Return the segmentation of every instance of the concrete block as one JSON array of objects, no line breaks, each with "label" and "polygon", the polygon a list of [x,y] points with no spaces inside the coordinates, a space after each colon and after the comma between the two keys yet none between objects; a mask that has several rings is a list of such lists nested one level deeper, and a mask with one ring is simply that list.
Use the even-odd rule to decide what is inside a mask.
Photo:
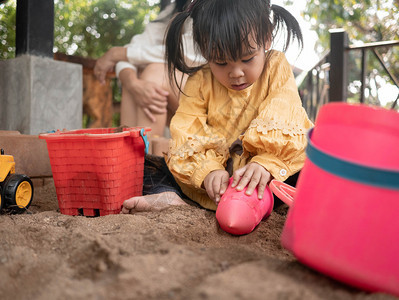
[{"label": "concrete block", "polygon": [[58,61],[49,58],[27,55],[23,55],[13,59],[0,61],[0,129],[18,131],[23,134],[34,135],[52,130],[61,129],[78,129],[82,127],[82,65]]},{"label": "concrete block", "polygon": [[52,173],[47,148],[46,140],[39,139],[37,135],[28,135],[20,134],[19,132],[15,133],[4,131],[0,131],[0,148],[4,149],[6,155],[13,155],[16,163],[16,173],[25,174],[32,178],[37,177],[51,177]]}]

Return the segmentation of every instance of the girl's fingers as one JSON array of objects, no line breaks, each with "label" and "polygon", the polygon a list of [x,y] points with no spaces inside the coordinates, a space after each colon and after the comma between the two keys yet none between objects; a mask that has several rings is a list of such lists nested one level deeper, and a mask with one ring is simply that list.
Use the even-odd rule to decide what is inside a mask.
[{"label": "girl's fingers", "polygon": [[221,182],[219,177],[215,177],[212,184],[214,198],[213,199],[217,204],[220,200],[220,192]]},{"label": "girl's fingers", "polygon": [[208,195],[210,198],[210,199],[214,201],[215,197],[215,196],[213,188],[208,188],[207,191]]},{"label": "girl's fingers", "polygon": [[225,191],[227,189],[229,178],[228,172],[224,170],[217,170],[208,174],[205,178],[204,183],[204,187],[209,197],[217,204],[220,202],[221,196]]},{"label": "girl's fingers", "polygon": [[240,181],[236,188],[237,191],[242,191],[248,184],[250,182],[253,175],[253,170],[247,168],[246,171],[243,176],[242,176]]},{"label": "girl's fingers", "polygon": [[251,163],[240,169],[236,170],[233,174],[233,179],[232,188],[236,187],[236,191],[242,191],[246,186],[247,188],[245,192],[248,195],[252,195],[253,192],[257,187],[258,191],[258,198],[262,200],[267,183],[270,181],[271,177],[270,173],[263,167],[256,163]]},{"label": "girl's fingers", "polygon": [[239,182],[240,182],[241,178],[245,172],[246,168],[247,167],[243,167],[243,168],[236,170],[233,174],[233,181],[231,186],[232,188],[236,187]]},{"label": "girl's fingers", "polygon": [[270,182],[271,178],[271,174],[268,172],[266,172],[266,173],[262,178],[259,184],[258,185],[258,199],[262,199],[268,183]]},{"label": "girl's fingers", "polygon": [[245,193],[248,195],[252,195],[253,192],[258,185],[260,181],[260,179],[259,175],[255,175],[255,173],[251,178],[248,185],[247,189]]},{"label": "girl's fingers", "polygon": [[221,184],[220,191],[220,195],[223,195],[225,192],[227,190],[229,181],[227,180],[229,179],[227,175],[226,178],[226,180],[223,180]]},{"label": "girl's fingers", "polygon": [[213,177],[210,172],[210,174],[207,175],[204,180],[204,187],[210,199],[214,200],[214,195],[213,186]]},{"label": "girl's fingers", "polygon": [[262,199],[263,197],[264,191],[265,193],[266,184],[262,183],[264,182],[262,180],[258,185],[258,199]]}]

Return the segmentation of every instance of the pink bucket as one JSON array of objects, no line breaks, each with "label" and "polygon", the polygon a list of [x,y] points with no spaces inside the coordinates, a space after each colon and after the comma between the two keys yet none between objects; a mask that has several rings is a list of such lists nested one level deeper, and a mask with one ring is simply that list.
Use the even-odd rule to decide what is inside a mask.
[{"label": "pink bucket", "polygon": [[[306,161],[299,178],[296,191],[284,186],[280,189],[294,196],[294,202],[290,208],[281,238],[283,246],[291,251],[303,263],[336,279],[369,291],[387,292],[399,296],[399,114],[394,111],[361,105],[353,105],[342,103],[331,103],[322,107],[318,115],[314,129],[310,132]],[[272,182],[271,187],[275,193],[277,187]]]}]

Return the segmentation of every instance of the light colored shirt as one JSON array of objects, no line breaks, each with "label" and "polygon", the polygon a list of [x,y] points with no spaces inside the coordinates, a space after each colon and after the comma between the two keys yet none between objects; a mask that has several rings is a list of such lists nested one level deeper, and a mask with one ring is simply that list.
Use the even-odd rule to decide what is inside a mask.
[{"label": "light colored shirt", "polygon": [[[233,171],[244,166],[250,162],[257,162],[268,170],[274,178],[284,181],[302,168],[305,158],[306,136],[307,130],[313,126],[302,106],[291,67],[282,52],[272,50],[267,53],[267,57],[262,74],[251,86],[241,91],[237,91],[228,89],[218,82],[211,73],[209,66],[204,67],[188,79],[177,111],[171,121],[170,130],[172,139],[166,160],[169,168],[184,193],[205,208],[215,210],[216,206],[201,186],[206,176],[214,170],[224,170],[230,157],[233,162]],[[243,154],[230,153],[229,148],[237,139],[242,140]]]},{"label": "light colored shirt", "polygon": [[[134,70],[137,72],[138,69],[142,68],[151,63],[165,63],[165,52],[164,39],[166,30],[169,22],[173,16],[173,11],[175,7],[174,2],[160,12],[156,20],[147,24],[143,33],[134,36],[129,44],[125,45],[127,52],[128,61],[121,61],[117,63],[115,68],[116,74],[119,78],[119,73],[124,69],[129,68]],[[185,24],[182,38],[183,40],[184,50],[186,62],[189,66],[197,66],[206,63],[204,59],[195,49],[192,34],[192,20],[188,19]]]}]

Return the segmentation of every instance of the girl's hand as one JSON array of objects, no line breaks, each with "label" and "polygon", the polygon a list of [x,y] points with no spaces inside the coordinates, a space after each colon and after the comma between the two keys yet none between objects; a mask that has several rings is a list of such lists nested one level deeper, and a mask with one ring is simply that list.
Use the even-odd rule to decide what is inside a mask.
[{"label": "girl's hand", "polygon": [[233,172],[233,182],[231,186],[236,188],[237,191],[242,191],[248,184],[248,187],[245,193],[248,195],[252,194],[256,187],[258,187],[258,198],[262,199],[266,186],[271,179],[271,175],[264,167],[257,163],[253,162]]},{"label": "girl's hand", "polygon": [[208,174],[205,178],[203,183],[204,187],[207,192],[208,196],[214,201],[217,206],[219,202],[221,197],[225,192],[228,186],[229,177],[229,173],[227,171],[223,170],[215,170]]},{"label": "girl's hand", "polygon": [[166,114],[167,112],[168,98],[169,92],[163,89],[160,85],[153,82],[142,80],[137,78],[136,80],[126,85],[128,91],[132,96],[135,101],[143,110],[147,116],[152,122],[156,122],[155,114]]}]

